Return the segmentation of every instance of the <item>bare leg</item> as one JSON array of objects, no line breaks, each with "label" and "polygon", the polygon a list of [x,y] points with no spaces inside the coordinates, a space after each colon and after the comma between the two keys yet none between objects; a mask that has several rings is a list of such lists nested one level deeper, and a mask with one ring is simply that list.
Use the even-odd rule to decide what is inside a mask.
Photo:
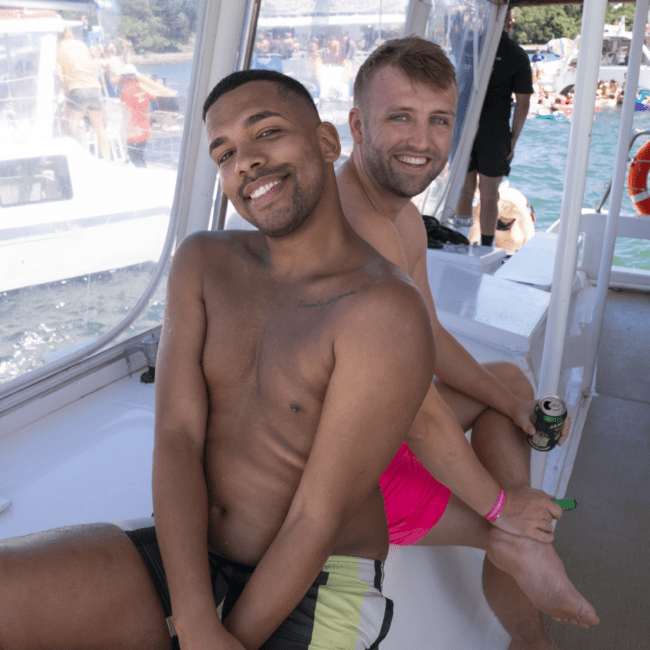
[{"label": "bare leg", "polygon": [[479,190],[481,206],[480,215],[480,226],[482,235],[494,235],[496,231],[496,227],[498,218],[498,206],[499,192],[498,190],[502,177],[489,177],[479,174]]},{"label": "bare leg", "polygon": [[[456,543],[474,545],[487,550],[483,576],[483,583],[486,600],[512,638],[511,650],[520,649],[537,650],[556,648],[543,629],[539,610],[577,625],[587,626],[598,622],[595,611],[575,589],[566,575],[562,563],[551,545],[513,536],[499,531],[461,504],[481,523],[479,528],[474,527],[474,541]],[[465,430],[472,426],[472,446],[482,462],[503,488],[510,488],[530,484],[530,449],[523,434],[508,417],[492,410],[442,384],[438,384],[440,394],[454,412]],[[486,368],[491,372],[514,393],[526,399],[533,398],[532,388],[522,372],[513,363],[486,364]],[[438,539],[449,538],[449,533],[442,528],[436,536],[436,529],[443,524],[446,514],[421,542],[439,544]],[[558,615],[559,608],[564,614]]]},{"label": "bare leg", "polygon": [[92,127],[97,136],[99,150],[102,158],[109,161],[112,159],[111,152],[110,143],[105,131],[104,124],[104,115],[103,110],[97,111],[88,110],[88,114]]},{"label": "bare leg", "polygon": [[33,648],[72,650],[169,650],[171,643],[162,608],[146,568],[133,544],[119,528],[108,523],[60,529],[17,539],[0,541],[0,647],[4,650],[27,650]]},{"label": "bare leg", "polygon": [[467,174],[456,208],[456,214],[466,216],[472,216],[472,205],[477,183],[477,172],[474,171]]},{"label": "bare leg", "polygon": [[83,144],[79,123],[84,115],[84,111],[78,111],[71,109],[66,103],[65,116],[63,121],[64,131],[80,143]]}]

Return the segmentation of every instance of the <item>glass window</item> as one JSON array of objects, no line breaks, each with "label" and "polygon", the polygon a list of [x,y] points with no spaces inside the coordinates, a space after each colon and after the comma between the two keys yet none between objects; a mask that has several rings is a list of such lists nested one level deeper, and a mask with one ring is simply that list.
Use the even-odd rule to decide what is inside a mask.
[{"label": "glass window", "polygon": [[0,206],[5,207],[58,200],[72,200],[72,188],[66,156],[61,155],[54,155],[35,158],[23,158],[4,161],[0,161]]},{"label": "glass window", "polygon": [[[115,327],[137,303],[155,271],[167,231],[176,181],[199,0],[159,0],[145,3],[122,0],[114,2],[83,4],[80,11],[6,9],[0,12],[0,259],[0,384],[44,365],[56,351],[95,340]],[[165,286],[164,279],[146,309],[122,337],[133,335],[162,323]]]},{"label": "glass window", "polygon": [[255,49],[251,67],[274,69],[299,79],[311,91],[322,118],[336,124],[343,148],[340,164],[349,156],[352,146],[348,125],[348,113],[352,106],[353,84],[357,70],[370,53],[383,41],[403,35],[408,0],[368,0],[363,2],[346,0],[317,0],[294,2],[283,0],[263,0],[260,11]]}]

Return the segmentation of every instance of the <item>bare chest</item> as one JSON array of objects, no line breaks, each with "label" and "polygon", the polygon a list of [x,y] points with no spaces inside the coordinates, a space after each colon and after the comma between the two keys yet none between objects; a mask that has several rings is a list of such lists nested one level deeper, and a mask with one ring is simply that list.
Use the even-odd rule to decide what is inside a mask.
[{"label": "bare chest", "polygon": [[302,288],[260,290],[243,283],[238,288],[237,293],[207,309],[208,323],[203,359],[203,369],[210,393],[211,407],[219,406],[224,412],[235,407],[247,408],[250,418],[254,413],[268,421],[280,421],[298,414],[316,422],[334,364],[334,341],[341,301],[353,299],[354,293],[338,288],[323,288],[315,291]]}]

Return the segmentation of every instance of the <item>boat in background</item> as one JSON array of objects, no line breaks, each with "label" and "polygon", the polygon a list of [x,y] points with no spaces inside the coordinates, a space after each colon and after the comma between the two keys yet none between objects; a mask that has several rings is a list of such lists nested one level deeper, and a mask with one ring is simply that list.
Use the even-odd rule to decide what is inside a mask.
[{"label": "boat in background", "polygon": [[[79,22],[65,20],[54,10],[13,10],[0,12],[0,191],[0,292],[31,286],[158,260],[166,234],[174,193],[176,172],[163,168],[135,168],[127,163],[122,131],[123,112],[119,98],[106,98],[104,106],[106,129],[114,161],[107,162],[98,158],[97,142],[93,132],[84,125],[83,145],[64,135],[60,125],[62,96],[55,87],[56,50],[58,35],[68,26],[79,26]],[[146,87],[152,92],[176,98],[169,89],[153,81]]]},{"label": "boat in background", "polygon": [[[554,39],[547,44],[547,50],[560,54],[560,58],[544,62],[541,66],[542,76],[540,84],[559,93],[565,93],[569,87],[575,84],[577,64],[580,45],[580,35],[575,40],[565,39]],[[628,60],[633,32],[619,30],[618,26],[605,25],[598,75],[598,80],[607,82],[616,81],[621,88],[625,82],[628,71]],[[639,88],[650,88],[650,51],[644,43],[642,49],[643,54],[639,71]]]}]

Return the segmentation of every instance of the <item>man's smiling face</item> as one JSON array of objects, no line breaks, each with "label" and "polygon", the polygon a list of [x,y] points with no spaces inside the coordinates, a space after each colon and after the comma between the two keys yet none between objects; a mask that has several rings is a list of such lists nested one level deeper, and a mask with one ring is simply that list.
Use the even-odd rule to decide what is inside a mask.
[{"label": "man's smiling face", "polygon": [[365,94],[361,106],[357,109],[362,131],[360,147],[363,164],[376,182],[391,193],[404,198],[410,198],[424,191],[444,168],[450,151],[457,97],[457,89],[454,84],[443,90],[433,88],[408,78],[403,72],[392,66],[386,66],[375,73]]},{"label": "man's smiling face", "polygon": [[277,84],[270,81],[251,81],[224,94],[211,106],[206,115],[206,130],[212,158],[218,167],[224,192],[240,215],[269,237],[282,237],[297,229],[307,220],[322,197],[325,186],[325,165],[316,134],[319,122],[318,116],[295,94],[279,94]]}]

